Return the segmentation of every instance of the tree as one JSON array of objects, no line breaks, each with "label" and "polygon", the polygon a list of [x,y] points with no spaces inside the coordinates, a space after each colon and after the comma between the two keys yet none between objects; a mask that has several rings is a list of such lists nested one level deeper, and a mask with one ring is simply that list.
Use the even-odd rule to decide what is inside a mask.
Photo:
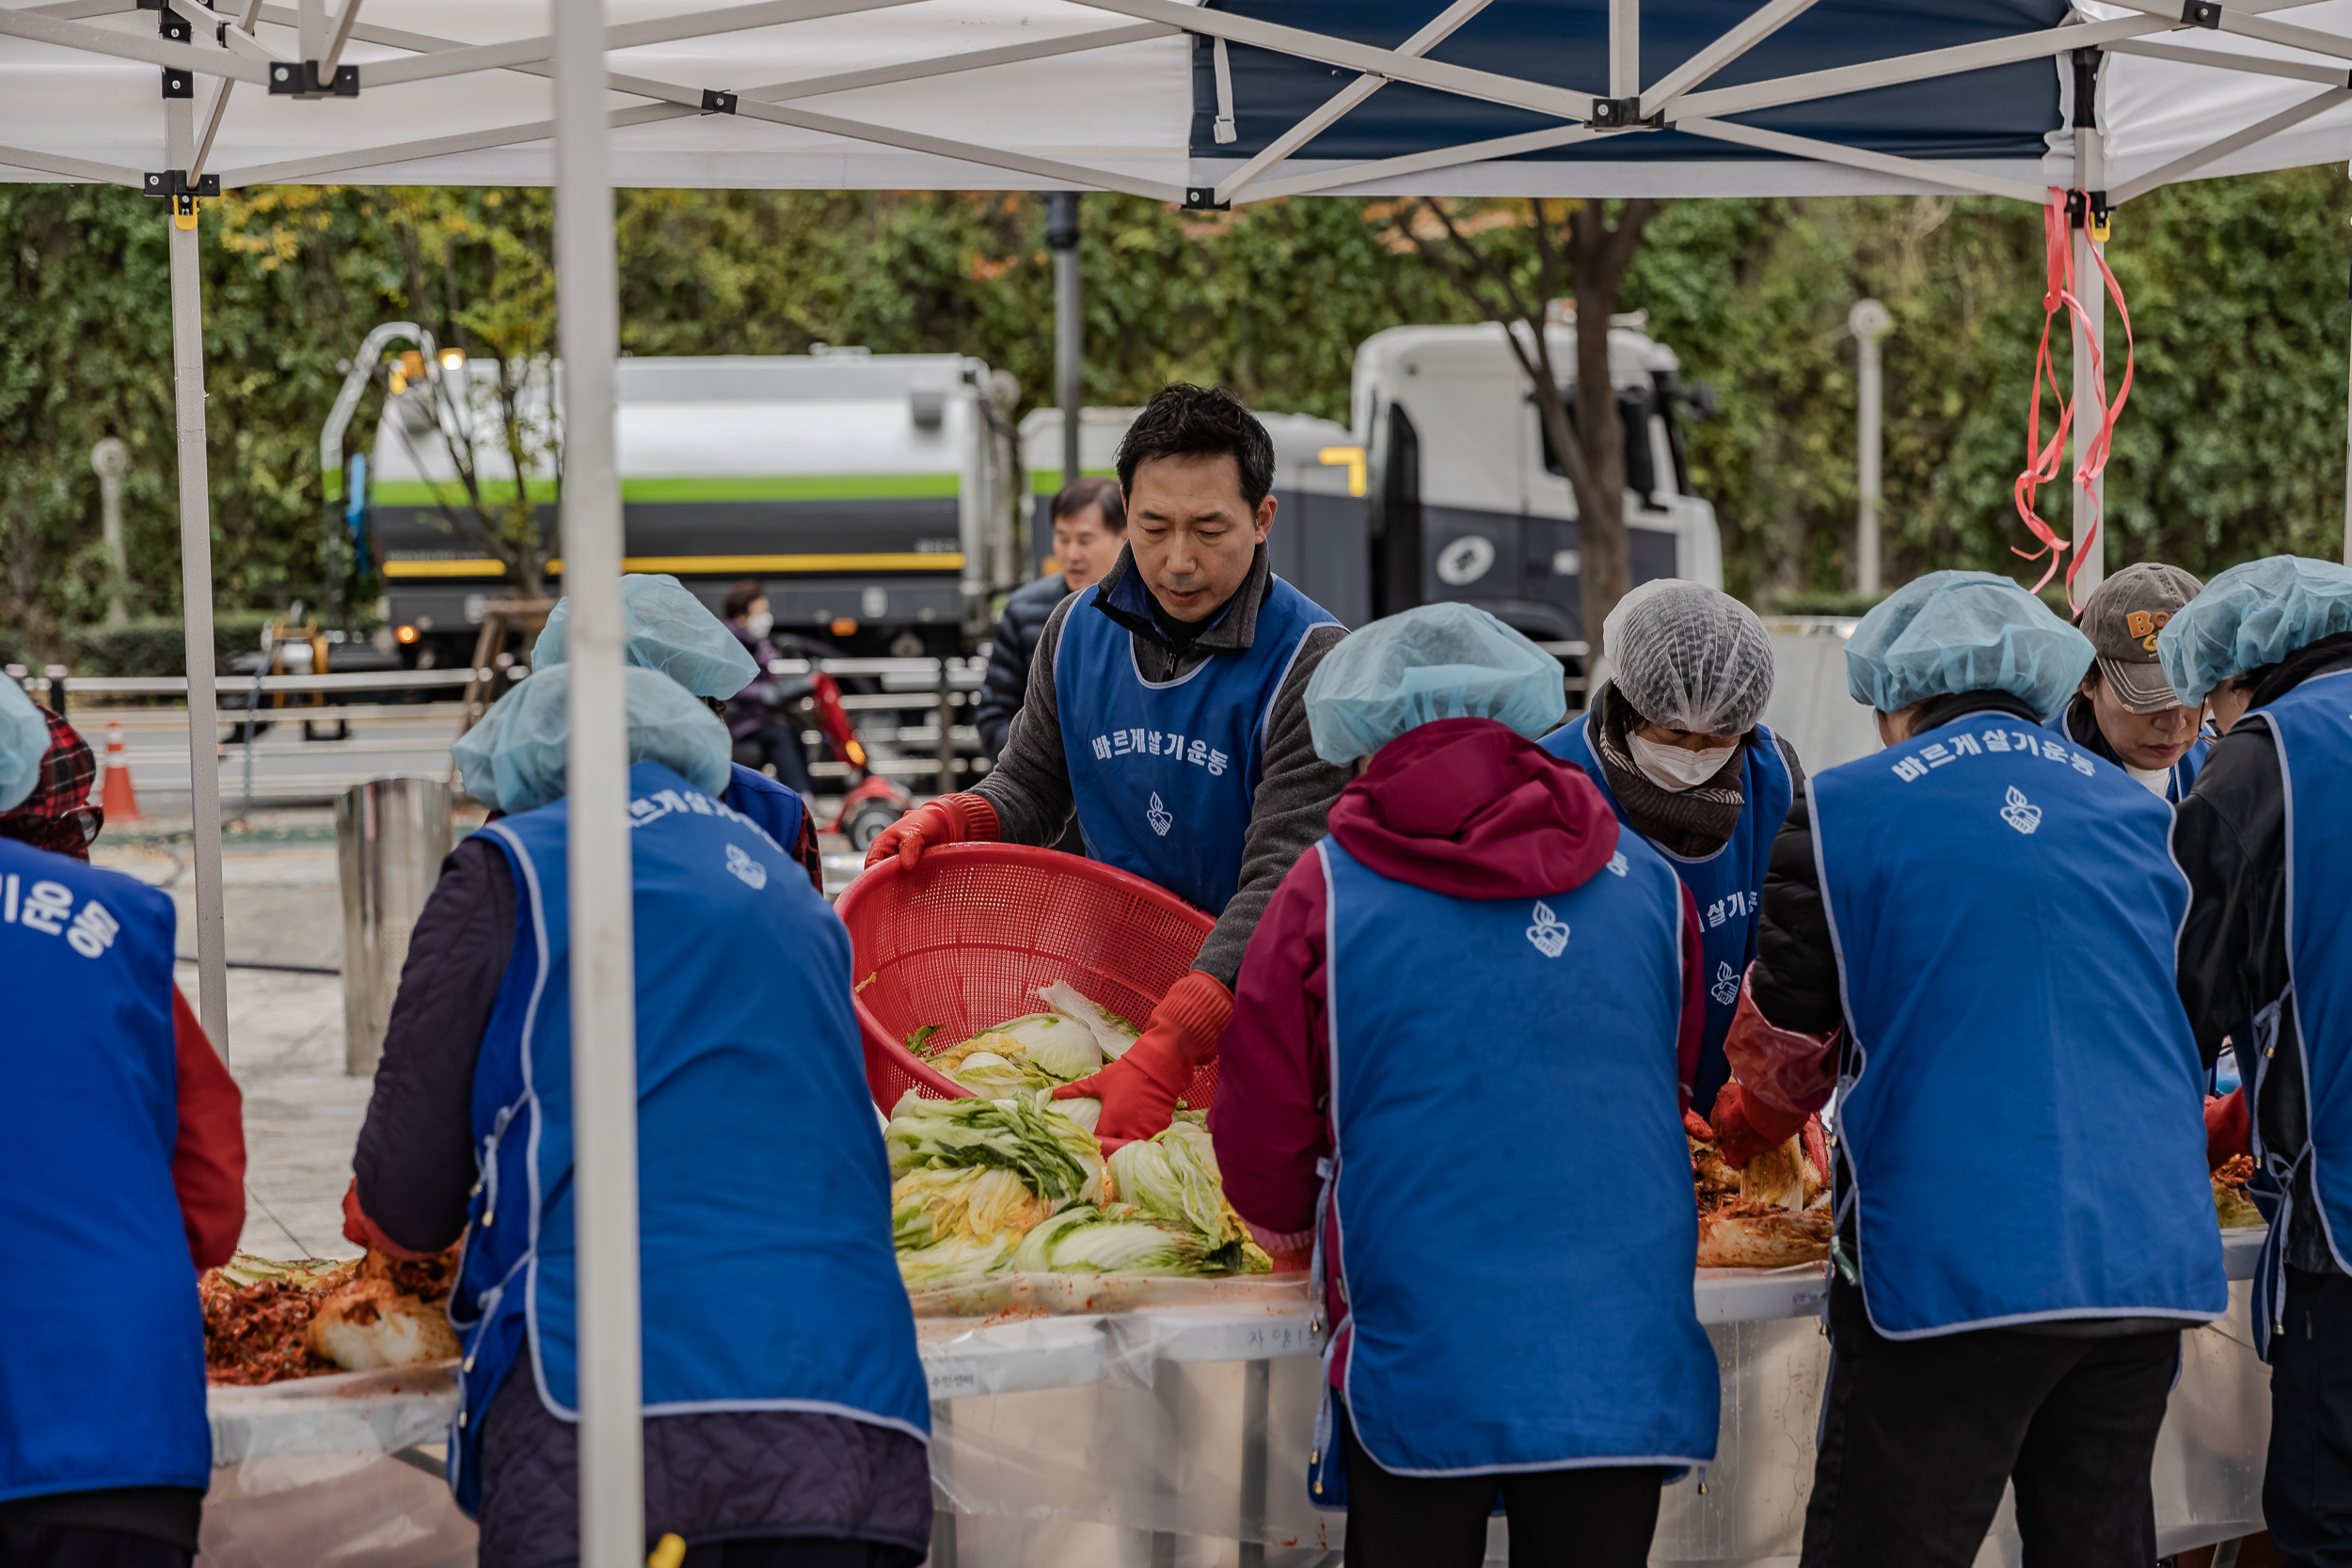
[{"label": "tree", "polygon": [[[1577,501],[1581,617],[1591,671],[1598,658],[1599,633],[1608,614],[1630,589],[1630,554],[1625,516],[1625,428],[1610,370],[1609,333],[1627,272],[1661,203],[1646,198],[1610,203],[1598,199],[1464,201],[1422,198],[1398,207],[1371,210],[1398,240],[1442,274],[1461,296],[1498,325],[1532,387],[1540,420]],[[1572,290],[1575,356],[1573,378],[1564,389],[1547,330],[1565,290]]]}]

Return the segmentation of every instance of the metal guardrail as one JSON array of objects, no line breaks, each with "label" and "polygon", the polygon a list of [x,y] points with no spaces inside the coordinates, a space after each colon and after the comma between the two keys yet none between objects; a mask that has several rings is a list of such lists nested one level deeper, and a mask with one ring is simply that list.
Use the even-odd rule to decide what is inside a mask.
[{"label": "metal guardrail", "polygon": [[[494,679],[496,671],[461,668],[344,673],[264,675],[258,680],[261,692],[316,693],[344,691],[424,689],[463,686],[471,678]],[[893,682],[911,683],[896,689],[936,691],[943,660],[927,657],[904,658],[827,658],[816,665],[831,675],[881,677],[888,687]],[[183,696],[189,688],[186,676],[122,677],[61,676],[67,693],[98,696]],[[955,690],[979,686],[985,670],[985,659],[950,657],[945,661],[948,686]],[[214,683],[216,693],[253,689],[256,683],[251,676],[216,673]],[[771,660],[769,672],[778,674],[805,674],[813,666],[805,659]],[[56,682],[47,676],[29,673],[20,682],[28,693],[38,696]]]}]

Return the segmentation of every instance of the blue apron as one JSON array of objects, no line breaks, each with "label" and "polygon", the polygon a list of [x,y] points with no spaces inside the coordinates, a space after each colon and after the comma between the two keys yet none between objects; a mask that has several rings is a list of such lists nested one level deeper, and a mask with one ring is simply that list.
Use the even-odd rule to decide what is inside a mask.
[{"label": "blue apron", "polygon": [[[2203,1154],[2201,1063],[2176,992],[2175,939],[2188,902],[2185,881],[2168,851],[2171,812],[2119,768],[2023,719],[1982,711],[1813,778],[1809,785],[1817,860],[1852,1035],[1837,1105],[1849,1182],[1839,1196],[1840,1219],[1857,1212],[1862,1290],[1873,1327],[1899,1339],[2039,1321],[2111,1317],[2215,1318],[2227,1308],[2227,1285]],[[2083,1005],[2084,976],[2097,979],[2097,1005]]]},{"label": "blue apron", "polygon": [[203,1330],[195,1270],[170,1167],[178,1132],[177,1058],[172,1011],[175,911],[169,896],[125,876],[0,838],[0,990],[8,1010],[0,1048],[0,1255],[10,1288],[0,1291],[0,1500],[133,1485],[208,1488],[213,1471]]},{"label": "blue apron", "polygon": [[742,813],[755,825],[788,857],[793,854],[808,808],[797,792],[758,771],[738,764],[731,764],[730,783],[721,797],[722,802]]},{"label": "blue apron", "polygon": [[1236,654],[1214,654],[1171,682],[1148,683],[1136,666],[1129,630],[1097,607],[1096,594],[1073,605],[1062,625],[1054,671],[1061,736],[1079,825],[1090,857],[1138,875],[1213,914],[1220,912],[1235,893],[1263,761],[1265,727],[1273,703],[1311,628],[1337,621],[1277,576],[1258,612],[1251,647]]},{"label": "blue apron", "polygon": [[1720,1422],[1717,1359],[1696,1318],[1692,1288],[1696,1229],[1687,1144],[1680,1128],[1676,1043],[1681,1001],[1681,890],[1661,858],[1629,835],[1610,866],[1581,886],[1545,898],[1469,899],[1422,889],[1372,872],[1330,837],[1318,847],[1327,885],[1333,1148],[1328,1194],[1349,1316],[1339,1342],[1345,1404],[1364,1452],[1390,1472],[1425,1478],[1634,1464],[1685,1468],[1712,1459]]},{"label": "blue apron", "polygon": [[[1772,841],[1788,816],[1793,784],[1772,731],[1758,723],[1746,745],[1741,786],[1745,802],[1738,824],[1724,847],[1704,859],[1686,859],[1653,844],[1693,895],[1703,934],[1708,1006],[1700,1057],[1692,1090],[1691,1106],[1705,1117],[1730,1075],[1722,1046],[1736,1010],[1740,978],[1755,957],[1760,922],[1760,895]],[[1629,831],[1634,831],[1608,783],[1587,733],[1592,716],[1553,732],[1540,742],[1548,752],[1582,768]]]},{"label": "blue apron", "polygon": [[[716,1409],[807,1411],[849,1417],[928,1438],[929,1394],[890,1239],[887,1163],[863,1074],[846,933],[799,865],[742,817],[653,761],[631,768],[644,1402],[648,1418]],[[481,1479],[475,1427],[525,1349],[539,1399],[560,1419],[578,1418],[565,800],[486,828],[512,864],[519,903],[514,951],[479,1053],[471,1112],[482,1173],[453,1313],[465,1343],[460,1405],[451,1430],[450,1477],[461,1508],[479,1510]]]},{"label": "blue apron", "polygon": [[2296,1168],[2306,1161],[2331,1256],[2350,1273],[2341,1238],[2352,1237],[2352,1177],[2336,1174],[2352,1167],[2352,925],[2341,894],[2347,867],[2352,869],[2352,671],[2311,678],[2239,721],[2266,723],[2276,740],[2284,798],[2289,900],[2287,942],[2296,1040],[2280,1041],[2280,1010],[2267,1006],[2248,1026],[2238,1056],[2255,1074],[2249,1100],[2258,1100],[2272,1051],[2283,1043],[2299,1050],[2308,1107],[2306,1143],[2298,1149],[2266,1149],[2261,1138],[2259,1118],[2251,1118],[2256,1179],[2270,1225],[2256,1285],[2254,1313],[2257,1349],[2267,1360],[2269,1338],[2284,1310],[2283,1252],[2292,1221]]},{"label": "blue apron", "polygon": [[[2214,737],[2209,725],[2203,729],[2185,753],[2169,768],[2165,797],[2167,802],[2175,806],[2190,793],[2196,778],[2211,751]],[[2043,721],[2043,726],[2070,740],[2075,740],[2068,721],[2074,704],[2071,698],[2056,715]]]}]

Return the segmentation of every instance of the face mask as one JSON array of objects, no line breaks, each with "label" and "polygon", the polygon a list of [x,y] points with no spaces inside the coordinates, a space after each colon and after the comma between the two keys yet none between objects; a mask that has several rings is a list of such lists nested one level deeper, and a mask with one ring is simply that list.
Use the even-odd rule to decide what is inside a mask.
[{"label": "face mask", "polygon": [[1663,790],[1680,793],[1703,784],[1718,773],[1738,749],[1738,743],[1694,752],[1654,741],[1635,734],[1627,736],[1634,761],[1643,774]]},{"label": "face mask", "polygon": [[773,615],[767,611],[758,611],[746,616],[745,628],[755,640],[766,638],[773,625]]}]

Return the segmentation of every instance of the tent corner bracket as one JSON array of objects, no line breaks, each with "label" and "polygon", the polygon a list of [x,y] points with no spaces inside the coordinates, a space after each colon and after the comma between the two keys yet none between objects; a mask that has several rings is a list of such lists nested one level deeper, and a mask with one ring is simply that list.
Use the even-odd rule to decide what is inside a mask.
[{"label": "tent corner bracket", "polygon": [[327,97],[357,98],[360,91],[359,68],[356,65],[337,65],[330,79],[323,79],[320,62],[312,58],[297,62],[275,62],[270,68],[268,88],[269,95],[316,99]]},{"label": "tent corner bracket", "polygon": [[1185,187],[1182,210],[1192,212],[1223,212],[1232,210],[1231,200],[1218,200],[1214,187]]},{"label": "tent corner bracket", "polygon": [[2183,24],[2211,30],[2217,30],[2221,27],[2223,7],[2216,0],[2185,0],[2181,14]]},{"label": "tent corner bracket", "polygon": [[1595,98],[1592,102],[1592,114],[1586,123],[1589,128],[1597,131],[1617,131],[1663,128],[1664,120],[1663,109],[1644,118],[1640,96],[1622,98]]},{"label": "tent corner bracket", "polygon": [[737,93],[704,88],[701,97],[701,109],[706,114],[736,115],[738,108],[738,97]]}]

